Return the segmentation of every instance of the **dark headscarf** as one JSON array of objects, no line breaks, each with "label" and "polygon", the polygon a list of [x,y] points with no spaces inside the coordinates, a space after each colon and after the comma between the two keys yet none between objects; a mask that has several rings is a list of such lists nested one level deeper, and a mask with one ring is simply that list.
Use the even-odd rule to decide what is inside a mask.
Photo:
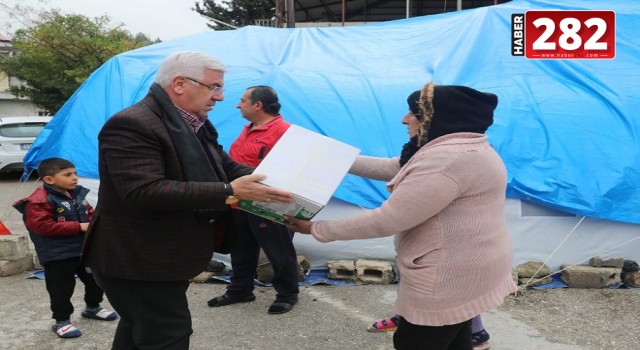
[{"label": "dark headscarf", "polygon": [[[402,166],[425,144],[441,136],[461,132],[484,133],[493,122],[493,112],[497,105],[498,100],[496,95],[482,92],[465,86],[443,85],[432,85],[433,91],[433,97],[428,96],[429,83],[422,90],[418,90],[410,94],[407,100],[410,109],[417,119],[423,122],[423,135],[422,140],[418,140],[418,135],[411,138],[409,142],[404,145],[401,154],[400,165]],[[425,114],[427,118],[425,123]]]}]

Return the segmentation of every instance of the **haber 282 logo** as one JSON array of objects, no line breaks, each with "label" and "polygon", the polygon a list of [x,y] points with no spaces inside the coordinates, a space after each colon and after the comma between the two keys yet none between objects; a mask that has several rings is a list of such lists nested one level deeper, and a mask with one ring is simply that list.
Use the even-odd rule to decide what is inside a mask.
[{"label": "haber 282 logo", "polygon": [[615,13],[611,11],[572,11],[550,10],[541,11],[534,10],[521,14],[513,14],[511,19],[512,31],[512,56],[524,56],[529,59],[613,59],[615,55]]}]

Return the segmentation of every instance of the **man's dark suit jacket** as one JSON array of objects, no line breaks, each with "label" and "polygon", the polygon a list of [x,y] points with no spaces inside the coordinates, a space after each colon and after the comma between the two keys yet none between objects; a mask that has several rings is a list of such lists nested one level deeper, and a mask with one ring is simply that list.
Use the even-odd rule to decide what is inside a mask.
[{"label": "man's dark suit jacket", "polygon": [[[99,199],[84,245],[83,260],[86,266],[98,269],[104,276],[134,280],[157,281],[172,281],[189,279],[203,271],[212,257],[213,249],[213,224],[208,220],[199,219],[195,209],[225,210],[226,195],[223,182],[185,182],[183,170],[170,136],[161,118],[162,114],[161,108],[153,96],[147,95],[142,101],[116,114],[106,122],[99,135],[99,164],[100,178]],[[253,168],[233,161],[226,152],[211,148],[221,181],[228,182],[252,172]]]}]

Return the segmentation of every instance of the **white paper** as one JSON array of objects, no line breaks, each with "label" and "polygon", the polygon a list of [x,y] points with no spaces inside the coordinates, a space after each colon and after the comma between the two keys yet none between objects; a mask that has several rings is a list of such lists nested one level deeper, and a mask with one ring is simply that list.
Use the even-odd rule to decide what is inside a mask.
[{"label": "white paper", "polygon": [[360,152],[357,148],[292,124],[257,168],[254,173],[268,176],[262,183],[274,187],[284,189],[314,202],[324,205],[328,202]]}]

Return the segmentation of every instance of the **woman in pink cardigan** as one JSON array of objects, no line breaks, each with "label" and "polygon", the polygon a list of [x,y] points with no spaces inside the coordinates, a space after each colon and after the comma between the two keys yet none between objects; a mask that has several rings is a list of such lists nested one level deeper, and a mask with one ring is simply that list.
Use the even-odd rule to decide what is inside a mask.
[{"label": "woman in pink cardigan", "polygon": [[301,233],[311,234],[320,242],[373,238],[395,235],[396,263],[401,276],[394,313],[402,316],[393,338],[395,349],[471,350],[471,318],[500,305],[505,297],[518,289],[511,278],[512,249],[504,216],[506,172],[503,162],[488,142],[484,133],[493,121],[493,111],[497,104],[497,96],[462,86],[450,86],[427,83],[415,96],[419,110],[407,114],[403,119],[410,132],[417,130],[417,134],[404,147],[400,158],[383,158],[360,156],[349,171],[354,174],[386,181],[390,196],[380,207],[348,219],[310,222],[289,217],[289,228]]}]

